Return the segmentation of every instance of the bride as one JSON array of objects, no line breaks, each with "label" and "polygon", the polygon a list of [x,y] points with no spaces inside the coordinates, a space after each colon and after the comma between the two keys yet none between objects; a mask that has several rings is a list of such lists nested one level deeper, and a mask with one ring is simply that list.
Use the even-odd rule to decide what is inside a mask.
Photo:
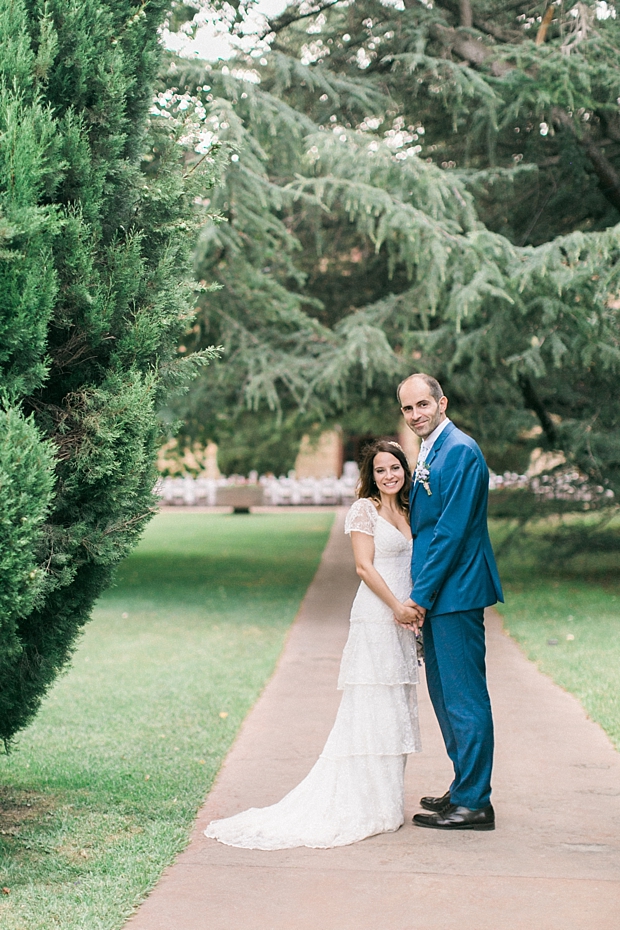
[{"label": "bride", "polygon": [[351,844],[374,834],[397,831],[404,821],[404,773],[407,755],[420,750],[417,714],[416,684],[418,675],[415,634],[416,620],[411,608],[403,605],[410,593],[411,533],[408,520],[408,494],[411,478],[407,460],[399,444],[382,439],[367,448],[361,468],[358,496],[346,517],[345,532],[351,535],[357,572],[362,580],[352,607],[349,635],[342,658],[338,687],[344,691],[336,720],[320,757],[306,778],[279,802],[267,808],[253,808],[226,819],[211,822],[204,834],[230,846],[268,850],[301,847],[326,848]]}]

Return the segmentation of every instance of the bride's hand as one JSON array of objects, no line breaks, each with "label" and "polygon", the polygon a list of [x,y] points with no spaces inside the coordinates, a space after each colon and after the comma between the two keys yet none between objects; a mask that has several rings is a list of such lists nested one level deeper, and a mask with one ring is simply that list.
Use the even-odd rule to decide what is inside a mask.
[{"label": "bride's hand", "polygon": [[414,629],[417,633],[423,624],[426,610],[410,600],[402,604],[398,605],[394,612],[396,620],[400,625]]}]

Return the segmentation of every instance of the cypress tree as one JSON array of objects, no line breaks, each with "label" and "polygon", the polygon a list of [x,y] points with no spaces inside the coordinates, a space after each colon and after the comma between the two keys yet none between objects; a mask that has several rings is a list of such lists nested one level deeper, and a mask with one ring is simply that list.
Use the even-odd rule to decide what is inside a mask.
[{"label": "cypress tree", "polygon": [[[0,5],[0,522],[0,736],[8,746],[15,733],[32,719],[46,691],[67,661],[96,598],[110,582],[115,564],[128,553],[154,510],[155,455],[162,429],[157,412],[168,393],[182,384],[188,362],[179,364],[176,348],[192,317],[191,244],[198,217],[193,202],[214,180],[215,162],[193,152],[190,101],[169,120],[151,105],[161,55],[157,32],[167,9],[162,0],[1,0]],[[208,350],[195,360],[204,362],[212,353]]]}]

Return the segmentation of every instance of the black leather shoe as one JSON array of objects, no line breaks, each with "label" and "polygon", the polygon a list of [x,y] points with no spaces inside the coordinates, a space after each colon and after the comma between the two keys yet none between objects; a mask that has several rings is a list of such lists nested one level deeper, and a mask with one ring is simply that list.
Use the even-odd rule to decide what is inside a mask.
[{"label": "black leather shoe", "polygon": [[495,817],[492,805],[480,809],[474,810],[451,804],[440,812],[414,815],[413,822],[416,826],[445,830],[470,830],[489,831],[495,829]]},{"label": "black leather shoe", "polygon": [[450,805],[450,792],[449,790],[441,797],[428,796],[422,797],[420,801],[421,807],[428,811],[437,812],[441,812]]}]

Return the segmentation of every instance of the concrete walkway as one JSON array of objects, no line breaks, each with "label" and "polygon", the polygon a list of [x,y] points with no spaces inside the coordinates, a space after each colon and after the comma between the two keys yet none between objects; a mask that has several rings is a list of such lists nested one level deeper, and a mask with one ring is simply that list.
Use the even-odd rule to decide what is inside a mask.
[{"label": "concrete walkway", "polygon": [[335,688],[341,651],[346,638],[349,610],[357,585],[348,538],[342,536],[343,514],[339,513],[317,575],[307,594],[275,674],[246,721],[200,814],[190,843],[127,926],[127,930],[620,930],[620,758],[601,729],[587,718],[578,702],[537,671],[503,632],[498,614],[488,611],[488,660],[490,688],[496,723],[497,747],[493,800],[498,821],[495,833],[447,833],[416,828],[410,822],[421,794],[442,793],[450,782],[450,768],[423,684],[420,688],[423,753],[409,757],[406,782],[407,822],[399,832],[370,838],[356,845],[329,850],[298,849],[272,852],[232,849],[202,836],[209,820],[275,802],[302,779],[316,759],[331,728],[340,697]]}]

